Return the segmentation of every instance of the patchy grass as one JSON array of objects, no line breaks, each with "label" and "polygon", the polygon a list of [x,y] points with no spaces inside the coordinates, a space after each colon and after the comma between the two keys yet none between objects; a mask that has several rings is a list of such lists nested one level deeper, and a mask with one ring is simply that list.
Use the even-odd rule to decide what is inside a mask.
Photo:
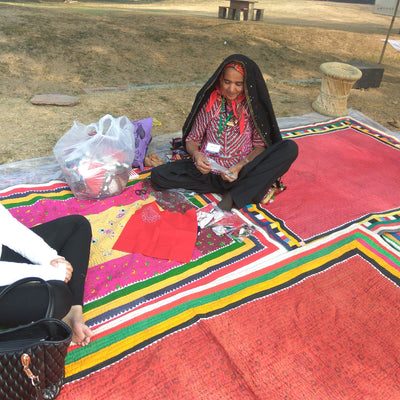
[{"label": "patchy grass", "polygon": [[[0,163],[50,155],[57,139],[77,120],[88,123],[98,120],[103,114],[126,115],[133,120],[152,116],[163,123],[152,130],[153,135],[175,132],[181,128],[198,88],[193,83],[204,82],[227,55],[234,53],[243,53],[256,61],[261,68],[268,85],[277,116],[293,116],[312,112],[311,104],[318,94],[319,84],[298,82],[320,78],[319,65],[327,61],[361,61],[376,64],[381,53],[382,41],[391,18],[373,14],[370,6],[326,2],[291,0],[260,0],[259,5],[268,8],[263,22],[219,20],[216,16],[220,1],[195,0],[167,0],[156,2],[108,2],[98,3],[80,2],[68,4],[60,2],[14,3],[0,2],[0,72],[2,79],[0,90],[0,121],[2,128],[0,139]],[[400,95],[400,53],[388,46],[384,60],[385,74],[380,89],[353,90],[349,99],[349,107],[359,110],[389,128],[388,121],[398,118]],[[34,94],[59,93],[79,96],[81,103],[74,107],[32,106],[29,101]],[[170,84],[171,88],[146,89],[125,92],[83,93],[84,88],[121,86],[125,85],[140,86]]]}]

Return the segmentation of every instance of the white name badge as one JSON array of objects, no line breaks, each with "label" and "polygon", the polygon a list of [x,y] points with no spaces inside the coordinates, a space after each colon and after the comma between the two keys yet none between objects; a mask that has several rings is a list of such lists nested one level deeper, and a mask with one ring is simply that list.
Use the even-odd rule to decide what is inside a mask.
[{"label": "white name badge", "polygon": [[218,154],[220,152],[221,146],[221,145],[213,143],[207,143],[206,148],[206,152],[212,154]]}]

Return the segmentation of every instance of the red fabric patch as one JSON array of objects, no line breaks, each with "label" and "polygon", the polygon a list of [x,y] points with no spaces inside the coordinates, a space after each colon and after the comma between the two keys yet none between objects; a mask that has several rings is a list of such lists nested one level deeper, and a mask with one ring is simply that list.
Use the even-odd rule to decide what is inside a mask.
[{"label": "red fabric patch", "polygon": [[112,249],[130,253],[138,253],[155,258],[174,260],[184,263],[190,262],[196,242],[197,234],[197,217],[195,209],[188,210],[184,215],[177,212],[160,211],[156,203],[154,202],[144,206],[131,217]]}]

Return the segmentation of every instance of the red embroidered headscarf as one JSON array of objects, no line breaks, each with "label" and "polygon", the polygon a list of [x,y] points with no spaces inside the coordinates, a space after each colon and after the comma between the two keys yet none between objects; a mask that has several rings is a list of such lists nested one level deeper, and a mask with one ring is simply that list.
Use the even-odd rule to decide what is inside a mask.
[{"label": "red embroidered headscarf", "polygon": [[[208,103],[206,107],[206,111],[209,112],[216,101],[221,99],[224,94],[220,87],[220,83],[224,76],[224,71],[228,68],[233,68],[240,73],[245,77],[244,69],[242,64],[238,62],[232,61],[226,65],[221,73],[216,87],[212,92],[209,99]],[[245,98],[245,92],[243,91],[237,98],[231,101],[232,108],[235,116],[239,123],[239,130],[242,135],[244,128],[244,122],[243,107],[237,107]],[[240,116],[238,115],[240,112]]]}]

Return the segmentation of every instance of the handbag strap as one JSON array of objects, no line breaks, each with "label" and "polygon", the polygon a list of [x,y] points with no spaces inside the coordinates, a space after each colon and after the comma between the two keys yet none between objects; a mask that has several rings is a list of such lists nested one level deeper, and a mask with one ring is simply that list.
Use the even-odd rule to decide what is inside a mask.
[{"label": "handbag strap", "polygon": [[41,278],[35,277],[28,277],[19,280],[9,285],[0,292],[0,300],[8,293],[17,287],[29,283],[38,282],[42,283],[47,287],[48,295],[48,304],[45,316],[46,318],[50,318],[53,316],[54,308],[54,297],[53,288],[48,282]]}]

